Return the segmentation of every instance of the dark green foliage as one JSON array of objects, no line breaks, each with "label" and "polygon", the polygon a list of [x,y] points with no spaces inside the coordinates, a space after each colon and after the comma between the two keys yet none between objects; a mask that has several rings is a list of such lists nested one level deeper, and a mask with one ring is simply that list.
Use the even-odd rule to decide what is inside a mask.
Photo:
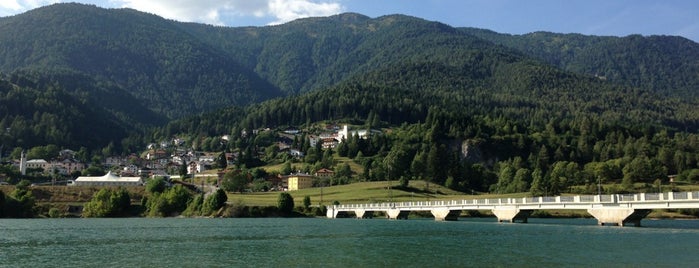
[{"label": "dark green foliage", "polygon": [[82,170],[81,173],[84,176],[102,176],[106,174],[105,170],[100,166],[94,165],[92,165],[87,168]]},{"label": "dark green foliage", "polygon": [[234,192],[239,192],[241,193],[247,188],[249,181],[248,179],[249,173],[240,171],[230,171],[225,174],[222,183],[222,187],[225,191]]},{"label": "dark green foliage", "polygon": [[95,194],[91,200],[84,205],[82,216],[85,217],[112,217],[125,216],[129,210],[131,205],[130,196],[128,192],[123,188],[115,189],[103,188]]},{"label": "dark green foliage", "polygon": [[688,97],[697,97],[696,89],[699,84],[699,78],[695,75],[699,71],[699,67],[696,63],[699,59],[699,46],[694,42],[685,38],[670,36],[653,36],[645,37],[638,35],[619,37],[586,36],[578,34],[560,34],[545,32],[538,32],[522,35],[514,35],[500,34],[490,31],[463,27],[462,31],[515,49],[568,71],[595,76],[618,83],[649,89],[670,95]]},{"label": "dark green foliage", "polygon": [[226,154],[227,153],[223,152],[219,154],[219,155],[216,159],[217,167],[222,170],[225,170],[227,167],[227,161]]},{"label": "dark green foliage", "polygon": [[155,217],[163,217],[177,215],[183,212],[192,198],[191,193],[186,188],[179,184],[178,184],[160,193],[154,193],[148,198],[146,206],[148,216]]},{"label": "dark green foliage", "polygon": [[[85,99],[85,95],[79,96],[67,92],[62,85],[57,82],[48,84],[30,85],[33,83],[18,81],[14,84],[6,81],[0,75],[0,125],[4,132],[0,139],[7,146],[34,148],[28,152],[29,157],[41,159],[51,159],[63,147],[70,147],[77,148],[84,146],[95,149],[101,148],[113,140],[121,141],[130,132],[122,121],[98,104]],[[20,75],[16,75],[11,78],[17,80],[28,79]]]},{"label": "dark green foliage", "polygon": [[17,218],[30,218],[35,216],[35,199],[32,193],[29,189],[31,183],[27,180],[21,180],[16,186],[10,195],[0,194],[0,211],[0,217]]},{"label": "dark green foliage", "polygon": [[308,210],[311,204],[311,200],[310,196],[304,196],[303,202],[303,206],[305,210]]},{"label": "dark green foliage", "polygon": [[218,189],[206,198],[203,203],[202,208],[202,215],[208,216],[217,211],[225,204],[227,200],[227,196],[224,190]]},{"label": "dark green foliage", "polygon": [[[122,85],[129,95],[135,96],[138,105],[147,104],[150,109],[172,117],[178,117],[210,109],[236,104],[240,105],[280,95],[278,90],[248,69],[244,68],[233,58],[182,30],[179,23],[148,14],[126,9],[116,9],[108,10],[80,4],[62,4],[40,8],[18,16],[4,18],[0,24],[0,42],[5,47],[0,54],[4,60],[0,67],[4,71],[25,68],[51,72],[55,69],[66,69],[100,78],[104,82]],[[52,66],[48,70],[44,66]]]},{"label": "dark green foliage", "polygon": [[198,194],[190,201],[182,215],[189,217],[204,215],[203,207],[204,201],[204,195],[202,194]]},{"label": "dark green foliage", "polygon": [[154,178],[149,180],[146,184],[146,191],[150,193],[160,193],[164,192],[167,186],[166,183],[165,179],[162,177],[156,177]]},{"label": "dark green foliage", "polygon": [[290,215],[293,210],[294,206],[294,200],[290,193],[283,192],[281,194],[280,192],[278,199],[277,206],[280,212],[285,214],[286,215]]}]

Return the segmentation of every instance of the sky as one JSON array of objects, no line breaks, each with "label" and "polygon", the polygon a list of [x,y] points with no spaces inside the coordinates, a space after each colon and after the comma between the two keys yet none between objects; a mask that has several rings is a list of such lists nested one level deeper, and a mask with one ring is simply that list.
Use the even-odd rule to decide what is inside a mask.
[{"label": "sky", "polygon": [[275,25],[306,17],[328,16],[346,12],[354,12],[373,17],[394,14],[403,14],[440,22],[456,27],[473,27],[487,29],[502,33],[523,34],[538,31],[562,33],[579,33],[589,35],[624,36],[632,34],[653,35],[679,35],[699,43],[699,1],[693,0],[66,0],[0,0],[0,17],[9,16],[22,13],[28,10],[58,2],[77,2],[95,5],[106,8],[131,8],[180,21],[237,27]]}]

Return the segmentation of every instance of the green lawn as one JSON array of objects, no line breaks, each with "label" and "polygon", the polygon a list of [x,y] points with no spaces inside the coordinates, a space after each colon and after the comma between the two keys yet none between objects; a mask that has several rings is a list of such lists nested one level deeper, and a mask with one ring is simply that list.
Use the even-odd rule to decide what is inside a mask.
[{"label": "green lawn", "polygon": [[[509,194],[505,195],[483,194],[472,195],[452,190],[442,186],[430,183],[429,187],[425,181],[411,181],[406,189],[398,187],[398,181],[391,181],[389,190],[389,182],[385,181],[379,181],[377,182],[363,182],[337,186],[325,187],[322,188],[322,204],[326,205],[330,205],[333,201],[337,201],[343,204],[358,203],[387,202],[391,200],[399,202],[404,201],[456,200],[461,199],[524,197],[527,193]],[[275,206],[280,192],[267,192],[263,193],[228,193],[228,202],[240,202],[245,205],[252,206]],[[300,206],[305,196],[309,196],[313,205],[321,204],[321,188],[311,188],[288,192],[294,197],[295,205]]]}]

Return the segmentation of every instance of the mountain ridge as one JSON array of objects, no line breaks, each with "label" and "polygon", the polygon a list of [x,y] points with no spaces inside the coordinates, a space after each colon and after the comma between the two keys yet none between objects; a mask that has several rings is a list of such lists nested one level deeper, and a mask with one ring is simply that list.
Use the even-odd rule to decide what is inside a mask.
[{"label": "mountain ridge", "polygon": [[[603,90],[600,94],[610,94],[617,98],[613,91],[633,92],[627,87],[639,87],[638,93],[674,103],[674,99],[695,94],[694,86],[699,79],[691,75],[696,43],[676,41],[692,53],[667,56],[678,51],[671,48],[653,50],[654,44],[672,43],[673,37],[628,37],[645,52],[629,56],[655,58],[644,62],[645,73],[624,60],[622,64],[601,60],[600,67],[578,55],[568,56],[562,48],[576,45],[589,54],[600,58],[589,43],[608,38],[573,35],[569,38],[547,33],[533,33],[528,44],[524,38],[481,29],[451,27],[446,24],[398,14],[371,18],[354,12],[325,17],[300,19],[281,25],[258,27],[223,27],[174,21],[131,9],[107,9],[81,4],[54,4],[0,20],[0,72],[50,84],[70,85],[66,92],[86,95],[90,104],[104,107],[124,124],[140,130],[161,125],[166,121],[233,107],[244,107],[264,101],[354,85],[381,90],[399,87],[422,92],[409,98],[420,98],[421,94],[432,91],[430,104],[451,103],[449,96],[485,103],[459,94],[473,92],[481,98],[511,96],[512,100],[503,100],[500,105],[523,105],[523,107],[506,107],[512,110],[539,105],[531,96],[567,96],[572,100],[589,102],[594,97],[585,90]],[[626,59],[625,40],[616,46],[614,50],[604,50],[614,58]],[[672,126],[687,124],[694,129],[693,117],[680,113]],[[603,113],[612,106],[600,102],[590,106],[589,111]],[[573,110],[582,108],[556,104],[561,114],[574,114]],[[656,86],[645,86],[644,74],[658,73],[650,76]],[[527,116],[497,108],[505,114],[486,116]],[[425,104],[415,115],[425,116],[429,108]],[[369,109],[353,115],[342,112],[344,116],[365,116]],[[651,121],[665,122],[671,119],[664,115]],[[696,102],[690,98],[682,101],[681,106]],[[599,86],[605,78],[615,84]],[[338,119],[320,116],[317,120]],[[417,103],[424,100],[412,99],[407,102]],[[529,43],[536,45],[526,51]],[[599,68],[606,72],[591,72]],[[653,51],[663,52],[654,56]]]}]

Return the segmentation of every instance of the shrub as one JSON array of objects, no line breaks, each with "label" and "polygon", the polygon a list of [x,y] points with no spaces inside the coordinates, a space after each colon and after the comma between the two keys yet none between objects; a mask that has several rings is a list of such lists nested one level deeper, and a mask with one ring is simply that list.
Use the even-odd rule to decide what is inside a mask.
[{"label": "shrub", "polygon": [[50,209],[49,208],[48,215],[51,218],[59,218],[63,217],[63,213],[60,210],[60,209],[54,207]]},{"label": "shrub", "polygon": [[289,193],[283,192],[279,194],[278,203],[278,208],[281,213],[290,214],[293,210],[294,206],[294,202],[293,198]]}]

